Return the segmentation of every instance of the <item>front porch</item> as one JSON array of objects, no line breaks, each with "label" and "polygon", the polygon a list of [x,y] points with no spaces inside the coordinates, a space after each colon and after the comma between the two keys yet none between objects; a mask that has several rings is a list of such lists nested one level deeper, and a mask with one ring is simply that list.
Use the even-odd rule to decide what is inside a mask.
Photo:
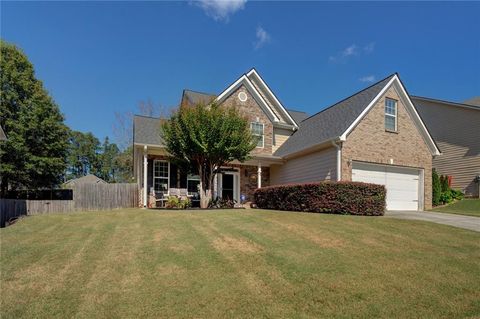
[{"label": "front porch", "polygon": [[[170,196],[176,196],[180,198],[189,198],[193,207],[198,207],[200,197],[199,192],[200,176],[192,169],[179,168],[175,163],[170,162],[167,156],[163,154],[152,154],[149,152],[144,152],[142,161],[136,161],[143,163],[142,167],[137,168],[137,180],[141,196],[139,206],[142,207],[152,207],[155,200],[155,207],[163,207]],[[252,201],[255,189],[270,185],[270,165],[277,159],[267,158],[255,158],[245,163],[233,163],[225,166],[218,169],[214,179],[214,186],[213,199],[218,198],[232,200],[238,205],[242,205]]]}]

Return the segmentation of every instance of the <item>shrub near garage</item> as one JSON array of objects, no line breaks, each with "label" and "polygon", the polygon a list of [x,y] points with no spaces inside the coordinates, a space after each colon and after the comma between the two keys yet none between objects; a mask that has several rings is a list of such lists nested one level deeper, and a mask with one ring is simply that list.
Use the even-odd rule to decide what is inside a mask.
[{"label": "shrub near garage", "polygon": [[384,215],[385,207],[386,190],[384,186],[357,182],[323,182],[319,183],[295,184],[265,187],[256,190],[254,194],[255,203],[258,208],[294,211],[339,214],[360,215],[375,216]]}]

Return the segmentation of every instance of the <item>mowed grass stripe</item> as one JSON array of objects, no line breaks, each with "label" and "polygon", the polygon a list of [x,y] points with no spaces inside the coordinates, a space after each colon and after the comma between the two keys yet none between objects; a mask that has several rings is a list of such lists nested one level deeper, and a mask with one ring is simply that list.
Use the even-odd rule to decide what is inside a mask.
[{"label": "mowed grass stripe", "polygon": [[17,224],[1,230],[1,300],[2,318],[127,317],[175,318],[276,317],[301,318],[336,317],[474,317],[480,314],[478,283],[480,279],[480,237],[478,233],[430,223],[379,218],[264,211],[260,210],[166,212],[132,209],[110,212],[39,216],[22,220]]}]

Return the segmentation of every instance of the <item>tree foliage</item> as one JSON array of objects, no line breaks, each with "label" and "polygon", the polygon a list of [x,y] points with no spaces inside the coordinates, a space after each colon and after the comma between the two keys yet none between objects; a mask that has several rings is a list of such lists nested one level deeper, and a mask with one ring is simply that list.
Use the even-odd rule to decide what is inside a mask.
[{"label": "tree foliage", "polygon": [[35,77],[34,67],[23,52],[15,46],[0,40],[1,57],[0,62],[1,91],[0,98],[0,124],[4,129],[8,137],[8,141],[0,142],[0,187],[2,194],[9,188],[34,188],[51,187],[60,183],[66,166],[66,160],[69,128],[64,124],[64,119],[58,107],[43,86],[42,82]]},{"label": "tree foliage", "polygon": [[131,182],[133,165],[131,147],[127,148],[125,151],[121,152],[115,143],[111,143],[107,136],[102,144],[91,132],[85,133],[73,131],[70,136],[69,152],[68,157],[68,166],[66,174],[67,179],[76,178],[90,174],[93,174],[110,183],[119,182]]},{"label": "tree foliage", "polygon": [[91,132],[85,133],[77,131],[72,131],[70,135],[69,142],[68,162],[67,179],[76,178],[90,174],[99,175],[101,169],[101,165],[99,156],[100,148],[100,142]]},{"label": "tree foliage", "polygon": [[213,188],[213,179],[217,168],[235,160],[243,162],[249,158],[249,153],[255,148],[256,144],[249,128],[248,121],[242,117],[235,107],[225,108],[213,103],[208,105],[201,104],[192,106],[181,106],[177,112],[172,115],[170,119],[162,124],[163,138],[167,149],[173,160],[196,167],[200,176],[200,187],[201,207],[205,208],[212,198]]}]

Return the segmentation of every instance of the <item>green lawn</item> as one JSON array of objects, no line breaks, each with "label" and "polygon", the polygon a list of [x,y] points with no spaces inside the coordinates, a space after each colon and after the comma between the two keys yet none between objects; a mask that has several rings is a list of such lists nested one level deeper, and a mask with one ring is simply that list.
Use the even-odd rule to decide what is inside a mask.
[{"label": "green lawn", "polygon": [[257,317],[284,318],[352,317],[459,318],[480,316],[480,233],[430,223],[385,218],[278,212],[257,210],[172,212],[132,209],[112,212],[70,214],[28,217],[11,226],[1,230],[1,318],[94,318],[98,317],[203,318]]},{"label": "green lawn", "polygon": [[431,211],[448,213],[465,215],[476,216],[480,217],[480,199],[463,199],[463,200],[455,202],[449,205],[432,209]]}]

